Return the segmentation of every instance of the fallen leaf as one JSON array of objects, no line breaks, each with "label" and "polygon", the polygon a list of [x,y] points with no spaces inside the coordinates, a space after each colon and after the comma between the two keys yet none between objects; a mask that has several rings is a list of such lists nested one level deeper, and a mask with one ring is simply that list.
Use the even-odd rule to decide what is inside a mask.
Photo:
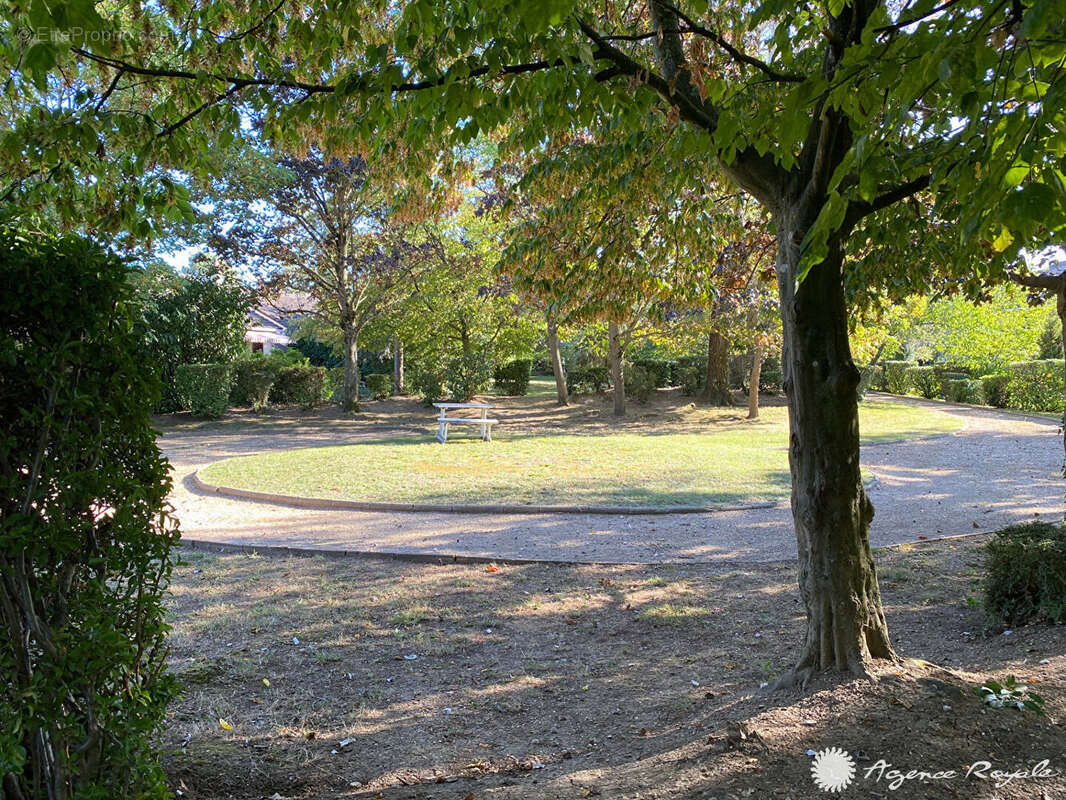
[{"label": "fallen leaf", "polygon": [[229,731],[233,729],[233,727],[228,721],[223,718],[219,718],[219,723],[222,729]]},{"label": "fallen leaf", "polygon": [[485,571],[491,573],[496,573],[500,571],[498,566],[494,563],[491,563],[486,566]]},{"label": "fallen leaf", "polygon": [[271,684],[267,678],[262,678],[262,682],[265,687],[270,687]]}]

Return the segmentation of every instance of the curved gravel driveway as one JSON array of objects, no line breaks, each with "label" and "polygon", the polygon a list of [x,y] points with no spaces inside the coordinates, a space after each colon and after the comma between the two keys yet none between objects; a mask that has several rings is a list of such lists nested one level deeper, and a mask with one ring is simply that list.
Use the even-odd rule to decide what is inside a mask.
[{"label": "curved gravel driveway", "polygon": [[[158,441],[174,470],[175,487],[171,497],[187,540],[222,544],[302,548],[316,550],[582,562],[776,561],[795,557],[796,547],[788,505],[762,509],[657,516],[570,514],[484,514],[313,510],[225,498],[200,492],[190,478],[195,471],[221,458],[267,450],[353,442],[368,438],[366,430],[345,430],[327,421],[295,421],[270,432],[220,428],[166,429]],[[916,402],[962,418],[966,424],[958,433],[924,439],[863,446],[862,463],[875,480],[869,493],[877,510],[870,537],[874,547],[999,528],[1010,523],[1038,518],[1061,518],[1066,512],[1066,483],[1061,476],[1063,451],[1059,424],[1053,420],[894,397],[893,402]]]}]

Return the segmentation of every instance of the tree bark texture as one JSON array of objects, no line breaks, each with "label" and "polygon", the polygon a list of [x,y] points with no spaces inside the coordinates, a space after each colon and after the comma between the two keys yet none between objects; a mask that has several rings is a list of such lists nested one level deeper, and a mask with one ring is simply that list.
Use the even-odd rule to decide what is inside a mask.
[{"label": "tree bark texture", "polygon": [[712,330],[708,336],[708,351],[706,366],[706,379],[699,399],[703,402],[715,406],[733,406],[733,400],[729,383],[729,357],[730,343],[718,330]]},{"label": "tree bark texture", "polygon": [[749,382],[749,402],[748,419],[757,419],[759,416],[759,389],[762,365],[764,353],[764,346],[761,341],[755,344],[752,354],[752,363]]},{"label": "tree bark texture", "polygon": [[863,675],[870,658],[895,658],[888,635],[868,535],[874,509],[863,488],[859,462],[859,429],[856,390],[860,376],[851,356],[844,291],[841,275],[842,254],[839,242],[832,242],[827,260],[814,267],[796,288],[803,226],[796,211],[787,208],[777,214],[778,238],[777,274],[784,335],[783,369],[790,417],[789,457],[792,480],[791,502],[798,545],[799,583],[808,618],[804,648],[797,666],[782,682],[806,682],[814,672],[835,668]]},{"label": "tree bark texture", "polygon": [[345,326],[343,330],[345,363],[341,405],[345,412],[359,411],[359,397],[360,377],[358,360],[359,352],[358,344],[359,330],[352,326]]},{"label": "tree bark texture", "polygon": [[610,321],[608,328],[610,365],[612,378],[613,414],[617,416],[625,416],[626,410],[626,400],[624,384],[623,350],[620,331],[617,323]]},{"label": "tree bark texture", "polygon": [[557,326],[554,320],[549,317],[547,321],[547,340],[552,368],[557,390],[557,404],[561,406],[568,406],[568,392],[559,345]]},{"label": "tree bark texture", "polygon": [[404,347],[402,341],[397,340],[393,342],[393,391],[394,395],[403,395],[405,390],[404,359]]}]

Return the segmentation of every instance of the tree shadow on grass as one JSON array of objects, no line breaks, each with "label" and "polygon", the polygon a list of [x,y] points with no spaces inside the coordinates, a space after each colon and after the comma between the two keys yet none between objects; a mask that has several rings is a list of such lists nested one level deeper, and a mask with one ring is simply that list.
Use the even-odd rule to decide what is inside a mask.
[{"label": "tree shadow on grass", "polygon": [[[453,798],[644,797],[816,797],[806,750],[838,745],[872,759],[885,758],[901,767],[946,769],[987,757],[1003,765],[1061,747],[1061,732],[1045,717],[986,712],[967,688],[980,678],[917,666],[885,670],[877,683],[820,681],[810,693],[761,694],[757,688],[793,663],[804,627],[790,564],[735,566],[412,565],[386,560],[275,559],[190,553],[175,582],[172,605],[174,669],[187,677],[185,697],[175,705],[165,739],[169,772],[188,797],[335,796]],[[890,626],[902,652],[968,672],[1040,678],[1055,716],[1061,714],[1066,629],[1035,626],[1008,637],[984,637],[980,612],[966,605],[975,551],[942,545],[879,555]],[[957,782],[950,791],[939,786],[906,787],[889,795],[883,785],[866,787],[894,797],[984,797],[984,786]]]}]

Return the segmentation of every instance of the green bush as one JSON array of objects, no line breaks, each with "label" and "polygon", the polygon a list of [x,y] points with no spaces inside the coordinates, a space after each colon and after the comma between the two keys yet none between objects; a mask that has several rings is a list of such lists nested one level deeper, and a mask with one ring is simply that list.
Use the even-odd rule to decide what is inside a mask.
[{"label": "green bush", "polygon": [[483,354],[472,353],[468,355],[455,357],[448,363],[447,370],[446,388],[448,397],[454,402],[470,402],[476,394],[485,390],[490,383],[492,372],[490,364]]},{"label": "green bush", "polygon": [[163,603],[179,536],[165,500],[171,487],[168,464],[157,447],[150,411],[161,396],[157,362],[144,358],[143,332],[127,266],[104,249],[78,237],[49,238],[0,232],[0,284],[10,289],[0,293],[0,564],[0,792],[4,798],[170,798],[155,750],[168,705],[178,688],[166,669],[166,630]]},{"label": "green bush", "polygon": [[672,385],[672,378],[675,362],[661,359],[635,359],[632,363],[633,366],[641,369],[650,376],[654,383],[654,388],[662,388]]},{"label": "green bush", "polygon": [[518,396],[525,395],[528,390],[532,366],[532,361],[527,359],[517,359],[496,367],[494,375],[494,382],[497,389],[506,395]]},{"label": "green bush", "polygon": [[302,337],[295,340],[289,349],[290,352],[295,351],[306,357],[311,366],[322,366],[328,369],[343,367],[345,362],[343,356],[336,355],[333,346],[319,341],[311,337]]},{"label": "green bush", "polygon": [[1006,388],[1008,407],[1037,411],[1063,411],[1066,392],[1066,367],[1061,359],[1011,363],[1008,368],[1009,379]]},{"label": "green bush", "polygon": [[375,400],[382,400],[387,398],[391,395],[392,385],[392,376],[388,374],[382,374],[381,373],[366,375],[365,380],[366,386],[371,398]]},{"label": "green bush", "polygon": [[871,390],[877,390],[883,382],[884,372],[884,368],[879,365],[870,365],[859,367],[860,373],[860,381],[857,389],[857,393],[860,400]]},{"label": "green bush", "polygon": [[1063,349],[1063,334],[1061,322],[1057,315],[1048,317],[1047,321],[1039,336],[1038,345],[1039,349],[1038,360],[1062,359],[1064,354]]},{"label": "green bush", "polygon": [[624,384],[626,396],[634,399],[644,404],[650,399],[656,388],[655,377],[644,368],[634,365],[628,365],[624,372]]},{"label": "green bush", "polygon": [[940,396],[940,381],[933,366],[912,366],[905,369],[906,382],[909,394],[912,390],[925,398],[931,399]]},{"label": "green bush", "polygon": [[292,366],[280,369],[270,394],[271,400],[279,404],[294,404],[310,409],[324,401],[326,394],[326,371],[325,367],[301,366]]},{"label": "green bush", "polygon": [[341,400],[345,376],[345,368],[342,366],[338,367],[326,368],[326,372],[324,394],[327,400],[331,402],[340,404]]},{"label": "green bush", "polygon": [[978,379],[981,386],[981,392],[982,402],[987,405],[1002,408],[1007,408],[1007,385],[1010,379],[1010,375],[1005,373],[983,375]]},{"label": "green bush", "polygon": [[705,373],[704,369],[698,366],[685,365],[679,368],[677,378],[684,394],[688,396],[697,396],[703,385],[705,380]]},{"label": "green bush", "polygon": [[694,355],[690,356],[683,356],[672,363],[671,385],[684,386],[684,377],[690,374],[690,371],[694,369],[698,372],[705,369],[706,361],[706,355]]},{"label": "green bush", "polygon": [[944,382],[944,398],[950,402],[970,404],[981,404],[983,400],[982,385],[980,381],[967,378],[948,380]]},{"label": "green bush", "polygon": [[907,370],[918,365],[914,362],[895,360],[884,361],[884,387],[886,392],[899,395],[906,394],[911,388],[908,379]]},{"label": "green bush", "polygon": [[445,376],[443,370],[431,370],[423,367],[413,371],[410,375],[409,382],[412,389],[422,400],[425,406],[443,400],[445,393]]},{"label": "green bush", "polygon": [[1012,526],[999,531],[985,547],[985,608],[995,620],[1013,625],[1040,618],[1057,622],[1066,622],[1066,528],[1048,523],[1036,522]]},{"label": "green bush", "polygon": [[570,394],[595,393],[603,393],[610,384],[610,373],[607,367],[600,366],[567,369],[566,377],[567,389]]},{"label": "green bush", "polygon": [[189,410],[196,416],[212,419],[217,419],[224,415],[227,409],[232,381],[232,367],[228,364],[188,364],[179,366],[175,373],[175,389],[182,408]]},{"label": "green bush", "polygon": [[950,389],[948,384],[953,381],[968,380],[971,376],[967,373],[947,370],[942,368],[937,368],[937,377],[939,384],[939,396],[945,399],[950,399],[949,394]]},{"label": "green bush", "polygon": [[236,361],[233,365],[233,377],[229,400],[232,406],[250,406],[257,414],[267,408],[270,391],[277,378],[278,368],[271,359],[255,356]]}]

